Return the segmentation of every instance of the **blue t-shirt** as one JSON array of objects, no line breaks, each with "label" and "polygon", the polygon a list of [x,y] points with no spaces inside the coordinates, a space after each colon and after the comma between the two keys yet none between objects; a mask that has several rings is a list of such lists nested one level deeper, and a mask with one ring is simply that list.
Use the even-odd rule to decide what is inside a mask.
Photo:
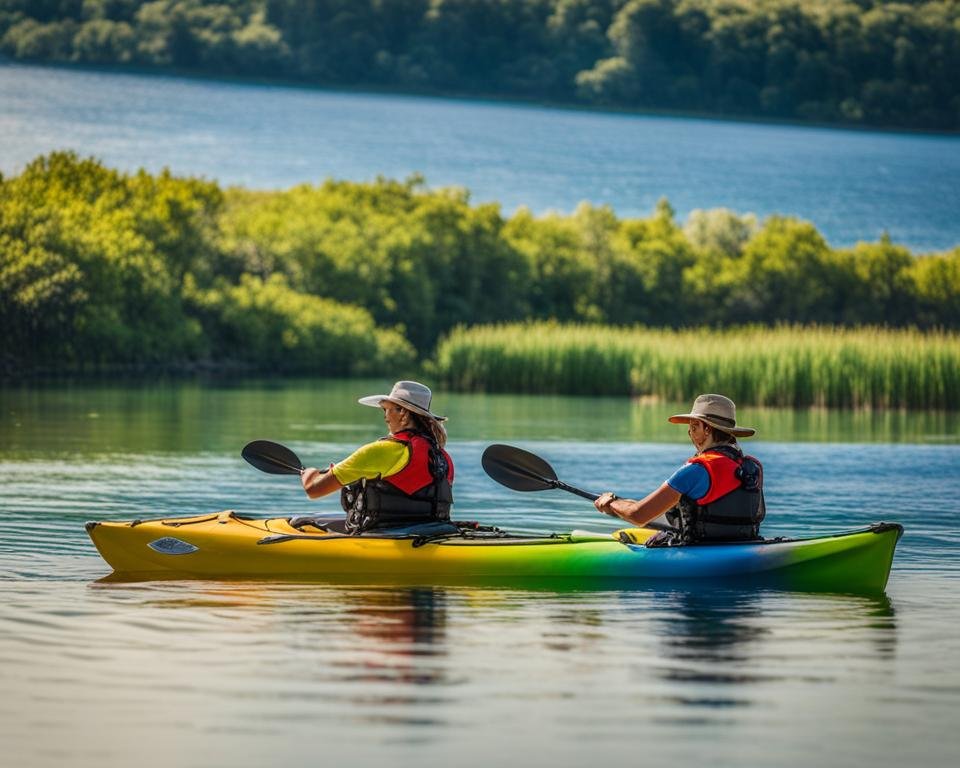
[{"label": "blue t-shirt", "polygon": [[698,463],[685,463],[671,475],[666,482],[674,490],[696,501],[704,497],[710,489],[710,480],[709,475],[705,467]]}]

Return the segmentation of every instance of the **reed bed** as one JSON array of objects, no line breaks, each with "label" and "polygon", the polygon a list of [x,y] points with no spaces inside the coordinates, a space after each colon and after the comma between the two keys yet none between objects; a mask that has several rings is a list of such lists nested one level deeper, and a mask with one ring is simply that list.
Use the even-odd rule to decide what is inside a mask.
[{"label": "reed bed", "polygon": [[793,407],[892,408],[960,410],[960,333],[870,328],[797,327],[673,330],[545,323],[526,323],[458,328],[439,343],[430,373],[451,389],[470,391],[650,396],[670,401],[685,401],[702,392],[723,392],[742,404]]}]

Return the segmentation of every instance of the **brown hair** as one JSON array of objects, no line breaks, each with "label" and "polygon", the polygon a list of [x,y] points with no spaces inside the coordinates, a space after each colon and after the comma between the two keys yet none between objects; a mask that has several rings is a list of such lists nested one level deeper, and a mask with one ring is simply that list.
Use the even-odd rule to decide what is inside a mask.
[{"label": "brown hair", "polygon": [[447,437],[446,431],[442,423],[434,419],[408,410],[409,415],[412,417],[416,430],[431,436],[439,448],[444,448]]}]

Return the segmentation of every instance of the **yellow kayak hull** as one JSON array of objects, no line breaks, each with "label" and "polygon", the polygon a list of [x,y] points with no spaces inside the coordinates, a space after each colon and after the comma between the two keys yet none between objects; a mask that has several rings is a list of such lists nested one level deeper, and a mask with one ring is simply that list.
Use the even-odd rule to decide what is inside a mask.
[{"label": "yellow kayak hull", "polygon": [[229,510],[205,516],[145,521],[87,523],[88,534],[104,559],[117,573],[149,577],[297,577],[435,583],[482,580],[530,586],[560,579],[576,582],[661,579],[702,581],[717,585],[747,580],[784,588],[853,592],[878,592],[885,588],[901,526],[882,522],[866,529],[817,538],[649,549],[642,544],[656,532],[648,529],[623,529],[612,534],[577,532],[538,537],[505,536],[425,538],[421,537],[347,536],[309,525],[294,528],[286,518],[262,519],[243,518]]}]

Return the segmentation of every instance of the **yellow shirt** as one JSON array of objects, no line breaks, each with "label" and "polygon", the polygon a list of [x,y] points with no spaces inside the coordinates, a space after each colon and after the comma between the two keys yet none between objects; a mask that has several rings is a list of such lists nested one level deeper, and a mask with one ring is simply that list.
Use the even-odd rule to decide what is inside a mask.
[{"label": "yellow shirt", "polygon": [[396,474],[406,466],[410,458],[410,450],[406,444],[392,440],[378,440],[378,441],[362,446],[347,458],[333,466],[332,471],[339,482],[343,485],[349,485],[362,478],[373,479],[377,477],[386,477]]}]

